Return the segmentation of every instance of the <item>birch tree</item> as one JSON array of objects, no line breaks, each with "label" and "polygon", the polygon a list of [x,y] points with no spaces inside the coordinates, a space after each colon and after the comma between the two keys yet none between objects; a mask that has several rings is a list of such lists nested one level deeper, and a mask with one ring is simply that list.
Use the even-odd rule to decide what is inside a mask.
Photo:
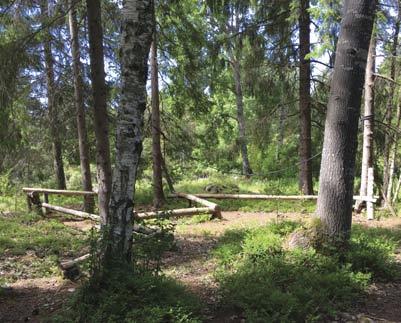
[{"label": "birch tree", "polygon": [[132,250],[133,212],[135,188],[135,183],[137,176],[137,170],[142,149],[142,136],[143,118],[146,105],[146,85],[148,69],[148,59],[150,46],[152,41],[153,27],[153,0],[123,0],[122,19],[121,52],[122,74],[122,85],[121,101],[118,113],[116,132],[116,162],[114,171],[108,223],[110,230],[110,247],[107,254],[109,258],[130,262]]},{"label": "birch tree", "polygon": [[340,33],[336,53],[336,57],[326,117],[324,139],[320,175],[320,187],[317,206],[317,213],[328,236],[333,239],[348,239],[351,231],[353,194],[358,123],[368,50],[373,26],[376,0],[354,0],[352,1],[345,1]]},{"label": "birch tree", "polygon": [[[367,196],[368,178],[368,169],[373,167],[373,147],[374,139],[373,135],[374,121],[374,97],[375,65],[376,43],[376,38],[372,34],[369,50],[365,77],[364,96],[364,110],[363,129],[362,160],[361,177],[360,196]],[[356,205],[356,209],[359,209],[359,201]]]}]

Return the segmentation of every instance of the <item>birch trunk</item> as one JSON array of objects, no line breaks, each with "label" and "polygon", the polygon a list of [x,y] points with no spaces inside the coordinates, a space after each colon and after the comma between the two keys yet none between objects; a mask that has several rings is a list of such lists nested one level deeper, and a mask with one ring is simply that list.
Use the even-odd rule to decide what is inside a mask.
[{"label": "birch trunk", "polygon": [[[82,66],[80,60],[79,30],[77,22],[76,11],[74,3],[70,0],[69,3],[70,8],[69,15],[69,27],[70,33],[73,68],[74,80],[74,96],[75,102],[78,137],[81,173],[83,190],[86,191],[92,191],[92,184],[90,168],[90,163],[88,143],[87,136],[85,112],[83,92],[83,81],[81,72]],[[93,196],[84,196],[84,209],[86,213],[94,213],[94,200]]]},{"label": "birch trunk", "polygon": [[237,119],[239,131],[239,138],[238,136],[241,151],[242,161],[242,171],[245,176],[248,177],[253,173],[249,162],[247,144],[246,129],[244,113],[243,94],[242,90],[241,77],[241,67],[239,62],[235,57],[232,62],[232,66],[233,70],[235,86],[236,105],[237,111]]},{"label": "birch trunk", "polygon": [[300,68],[299,79],[299,98],[300,120],[300,132],[299,155],[300,160],[299,177],[299,185],[303,194],[308,195],[313,194],[312,172],[311,149],[311,112],[310,81],[311,75],[310,60],[305,58],[310,52],[310,23],[309,4],[309,0],[300,0],[299,32]]},{"label": "birch trunk", "polygon": [[155,208],[160,208],[164,204],[165,200],[163,189],[162,176],[162,158],[160,134],[161,129],[160,120],[159,95],[158,70],[157,53],[157,40],[156,27],[153,36],[153,40],[151,52],[151,74],[152,116],[151,120],[152,122],[152,142],[153,174],[153,195],[154,193],[153,203]]},{"label": "birch trunk", "polygon": [[89,35],[89,47],[92,87],[94,107],[94,126],[96,141],[96,155],[97,167],[98,189],[98,200],[99,214],[101,218],[101,223],[106,225],[107,221],[112,179],[111,170],[108,122],[107,101],[107,97],[105,81],[103,43],[103,33],[101,21],[101,9],[100,0],[87,0],[88,29]]},{"label": "birch trunk", "polygon": [[[391,165],[390,160],[390,153],[392,144],[394,141],[394,139],[390,129],[392,124],[393,111],[395,88],[395,84],[391,81],[389,85],[390,86],[388,95],[388,99],[386,112],[385,117],[385,124],[389,127],[385,133],[384,156],[383,184],[383,192],[387,197],[389,191],[390,173],[390,169]],[[397,54],[399,31],[400,33],[401,13],[400,6],[397,0],[398,8],[398,17],[395,24],[394,29],[393,41],[391,53],[392,57],[391,56],[390,78],[395,81],[396,75]]]},{"label": "birch trunk", "polygon": [[146,85],[148,69],[148,58],[153,32],[153,0],[124,0],[122,14],[123,18],[122,27],[121,52],[122,64],[122,83],[121,104],[119,109],[116,130],[116,163],[114,173],[111,199],[109,212],[110,216],[109,222],[111,242],[106,257],[120,261],[131,262],[132,245],[133,211],[136,178],[139,161],[142,149],[142,136],[143,118],[146,105]]},{"label": "birch trunk", "polygon": [[317,206],[317,214],[320,218],[328,236],[334,240],[347,240],[350,236],[352,217],[352,206],[358,124],[362,92],[364,81],[366,63],[373,25],[376,0],[354,0],[345,2],[340,34],[337,47],[335,64],[327,110],[320,176],[320,187]]},{"label": "birch trunk", "polygon": [[[360,195],[365,196],[367,195],[368,181],[368,169],[373,167],[373,147],[374,113],[374,85],[375,77],[374,78],[375,69],[376,38],[372,34],[368,55],[365,77],[364,96],[364,109],[363,132],[363,137],[361,178]],[[361,202],[358,200],[356,209],[358,209]]]},{"label": "birch trunk", "polygon": [[[47,94],[48,112],[51,136],[52,140],[52,147],[54,159],[54,167],[56,175],[57,185],[58,189],[66,189],[66,183],[63,163],[62,150],[62,143],[60,137],[60,131],[61,127],[57,109],[58,108],[57,103],[55,98],[56,90],[54,72],[54,62],[52,52],[52,43],[51,45],[52,37],[49,28],[45,28],[45,37],[43,45],[44,47],[44,52],[46,76],[47,88]],[[49,18],[48,1],[44,0],[41,3],[41,12],[44,22]]]}]

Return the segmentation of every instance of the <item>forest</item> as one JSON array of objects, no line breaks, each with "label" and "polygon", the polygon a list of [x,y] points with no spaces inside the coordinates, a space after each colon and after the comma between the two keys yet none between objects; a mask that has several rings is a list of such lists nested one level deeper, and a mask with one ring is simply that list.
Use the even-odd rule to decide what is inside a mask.
[{"label": "forest", "polygon": [[0,322],[123,322],[152,323],[377,322],[401,322],[401,81],[401,0],[0,0]]}]

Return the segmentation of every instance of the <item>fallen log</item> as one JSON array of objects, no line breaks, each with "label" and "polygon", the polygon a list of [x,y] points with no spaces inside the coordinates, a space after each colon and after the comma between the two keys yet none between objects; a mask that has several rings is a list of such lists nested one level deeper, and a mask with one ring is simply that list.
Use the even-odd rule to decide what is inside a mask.
[{"label": "fallen log", "polygon": [[218,218],[221,218],[221,210],[220,206],[215,203],[206,200],[196,195],[191,194],[181,193],[177,193],[170,195],[173,197],[177,197],[184,198],[191,201],[198,203],[205,206],[209,208],[213,211],[213,215]]},{"label": "fallen log", "polygon": [[65,261],[60,263],[60,265],[61,269],[66,270],[67,270],[75,266],[75,265],[84,261],[90,257],[90,255],[89,253],[74,259]]},{"label": "fallen log", "polygon": [[51,189],[35,188],[28,188],[26,187],[21,190],[26,193],[35,192],[41,194],[47,194],[64,195],[68,196],[79,195],[87,196],[89,195],[93,196],[98,194],[97,192],[91,191],[84,191],[64,190]]},{"label": "fallen log", "polygon": [[93,220],[98,221],[100,220],[100,217],[97,215],[81,211],[70,209],[58,206],[56,206],[46,203],[42,203],[42,207],[46,209],[52,210],[66,214],[77,216],[79,217]]}]

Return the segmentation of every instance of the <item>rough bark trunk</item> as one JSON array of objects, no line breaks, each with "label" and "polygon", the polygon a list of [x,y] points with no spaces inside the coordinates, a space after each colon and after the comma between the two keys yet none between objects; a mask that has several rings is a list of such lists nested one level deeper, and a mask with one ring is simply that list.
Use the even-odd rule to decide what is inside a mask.
[{"label": "rough bark trunk", "polygon": [[352,202],[357,142],[358,121],[360,113],[361,98],[364,81],[366,63],[373,25],[376,0],[354,0],[345,2],[344,11],[337,48],[335,65],[327,111],[320,175],[320,186],[317,207],[317,214],[320,218],[328,236],[333,239],[348,239],[350,234],[352,218]]},{"label": "rough bark trunk", "polygon": [[[83,91],[83,81],[81,72],[82,66],[80,60],[79,30],[77,22],[76,11],[73,1],[69,0],[70,7],[69,16],[69,24],[71,44],[74,80],[74,96],[75,102],[78,137],[81,173],[82,179],[82,186],[84,191],[92,191],[92,184],[90,166],[89,150],[88,145],[86,125]],[[84,196],[84,210],[88,213],[94,213],[94,200],[93,196]]]},{"label": "rough bark trunk", "polygon": [[105,81],[103,46],[103,32],[101,22],[101,11],[100,0],[87,0],[88,29],[89,37],[89,45],[91,74],[94,108],[94,126],[96,141],[96,155],[97,167],[98,189],[98,206],[102,224],[107,222],[112,179],[111,170],[108,123],[107,102],[107,97]]},{"label": "rough bark trunk", "polygon": [[121,104],[118,114],[116,130],[116,163],[114,173],[109,213],[111,217],[109,221],[111,242],[105,259],[114,259],[118,261],[131,262],[133,218],[133,211],[135,188],[135,184],[142,146],[142,137],[143,117],[146,106],[146,86],[148,67],[148,58],[153,32],[153,0],[125,0],[123,4],[122,17],[123,15],[122,28],[121,50],[122,66],[122,83]]},{"label": "rough bark trunk", "polygon": [[152,125],[152,147],[153,169],[153,191],[154,195],[153,202],[155,208],[160,208],[164,204],[165,200],[163,189],[162,174],[162,158],[160,134],[161,127],[160,122],[159,94],[158,73],[157,50],[157,38],[156,29],[155,27],[151,52],[151,87],[152,119],[151,117]]},{"label": "rough bark trunk", "polygon": [[[387,194],[389,189],[390,173],[390,152],[392,144],[394,139],[391,130],[387,129],[385,133],[384,156],[383,183],[383,194]],[[398,1],[398,17],[396,21],[394,29],[393,42],[391,52],[392,58],[391,56],[390,78],[395,81],[396,73],[397,55],[398,39],[400,30],[401,16],[401,12],[400,7]],[[390,82],[389,87],[388,100],[384,123],[390,128],[392,124],[393,111],[395,88],[395,83]]]},{"label": "rough bark trunk", "polygon": [[237,119],[239,131],[239,138],[238,136],[241,151],[242,161],[242,171],[245,176],[249,177],[253,173],[249,162],[247,144],[246,129],[244,113],[243,97],[241,79],[241,67],[239,62],[237,59],[233,59],[232,64],[235,86],[236,105],[237,111]]},{"label": "rough bark trunk", "polygon": [[[66,183],[63,163],[62,150],[62,143],[60,137],[60,129],[61,127],[57,109],[57,103],[55,97],[55,90],[56,92],[54,73],[54,64],[52,52],[51,35],[49,28],[45,28],[44,50],[45,66],[46,73],[47,91],[48,111],[53,153],[54,159],[54,167],[56,175],[57,185],[58,189],[66,189]],[[41,13],[44,21],[49,18],[48,1],[44,0],[41,3]]]},{"label": "rough bark trunk", "polygon": [[[365,77],[364,94],[364,110],[363,133],[362,161],[360,195],[365,196],[367,195],[368,181],[368,169],[373,167],[373,147],[374,113],[374,85],[375,77],[374,78],[375,69],[376,38],[372,35],[369,48]],[[356,202],[356,208],[358,211],[361,202]]]},{"label": "rough bark trunk", "polygon": [[312,172],[311,149],[311,112],[310,81],[311,73],[310,60],[305,58],[310,52],[310,23],[309,4],[309,0],[300,0],[299,32],[300,68],[299,76],[300,78],[299,85],[299,98],[300,120],[300,132],[299,155],[300,160],[299,179],[299,185],[302,193],[308,195],[313,194]]}]

